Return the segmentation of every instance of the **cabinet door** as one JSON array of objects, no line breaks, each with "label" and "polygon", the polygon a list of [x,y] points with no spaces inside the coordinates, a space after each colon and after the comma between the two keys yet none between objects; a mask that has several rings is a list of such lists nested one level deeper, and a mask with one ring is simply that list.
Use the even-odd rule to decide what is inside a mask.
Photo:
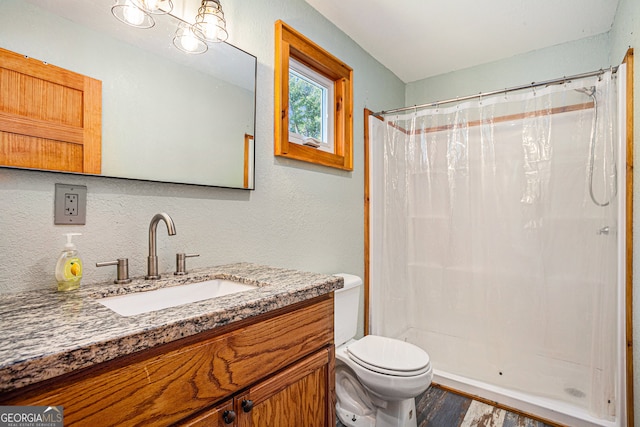
[{"label": "cabinet door", "polygon": [[234,410],[233,400],[229,400],[211,409],[205,411],[187,420],[178,423],[175,425],[182,427],[231,427],[235,426],[236,414]]},{"label": "cabinet door", "polygon": [[238,427],[328,427],[333,416],[333,382],[331,377],[334,373],[333,368],[333,347],[320,351],[291,366],[263,382],[253,387],[247,392],[236,397],[235,402],[235,409],[238,416]]},{"label": "cabinet door", "polygon": [[0,49],[0,164],[7,166],[99,174],[101,170],[102,82],[5,49]]}]

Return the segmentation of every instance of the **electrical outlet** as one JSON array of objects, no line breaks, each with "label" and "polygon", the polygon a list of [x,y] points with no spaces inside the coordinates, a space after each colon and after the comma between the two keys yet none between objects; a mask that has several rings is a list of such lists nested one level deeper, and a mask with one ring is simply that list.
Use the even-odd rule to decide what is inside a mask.
[{"label": "electrical outlet", "polygon": [[55,184],[55,207],[54,224],[63,225],[69,224],[76,225],[82,225],[86,224],[86,201],[87,187],[80,185]]},{"label": "electrical outlet", "polygon": [[65,193],[65,197],[64,216],[78,216],[78,193]]}]

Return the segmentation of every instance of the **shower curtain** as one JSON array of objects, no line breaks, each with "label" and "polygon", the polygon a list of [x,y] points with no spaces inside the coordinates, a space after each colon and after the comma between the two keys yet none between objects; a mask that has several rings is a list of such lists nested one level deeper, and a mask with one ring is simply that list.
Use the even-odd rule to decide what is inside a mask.
[{"label": "shower curtain", "polygon": [[510,389],[555,399],[584,408],[599,418],[611,419],[615,416],[618,358],[616,337],[618,196],[616,77],[610,71],[599,76],[541,88],[508,93],[449,106],[424,109],[370,120],[371,155],[370,308],[371,333],[404,339],[426,349],[435,369]]}]

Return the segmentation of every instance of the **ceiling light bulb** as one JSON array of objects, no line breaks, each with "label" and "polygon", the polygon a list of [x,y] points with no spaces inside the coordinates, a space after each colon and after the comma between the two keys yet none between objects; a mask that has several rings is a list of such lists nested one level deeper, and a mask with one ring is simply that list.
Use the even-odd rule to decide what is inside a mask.
[{"label": "ceiling light bulb", "polygon": [[199,37],[203,39],[207,42],[222,42],[226,40],[228,36],[226,29],[226,23],[224,19],[224,15],[219,0],[202,0],[201,6],[195,19],[194,29]]},{"label": "ceiling light bulb", "polygon": [[194,31],[193,27],[184,22],[180,23],[173,40],[174,45],[180,50],[186,53],[193,54],[202,54],[208,50],[208,46]]},{"label": "ceiling light bulb", "polygon": [[204,23],[204,33],[207,39],[211,39],[213,40],[217,39],[218,31],[217,18],[215,21],[211,21],[207,22]]},{"label": "ceiling light bulb", "polygon": [[112,14],[120,21],[128,25],[138,28],[152,28],[156,23],[149,13],[137,6],[133,1],[138,1],[136,0],[117,0],[111,10]]},{"label": "ceiling light bulb", "polygon": [[190,52],[192,52],[196,50],[198,45],[198,40],[193,33],[189,32],[186,32],[181,39],[181,44],[184,48],[186,50]]},{"label": "ceiling light bulb", "polygon": [[142,24],[144,20],[145,15],[144,15],[143,11],[132,5],[126,5],[123,14],[125,19],[130,25],[138,26]]}]

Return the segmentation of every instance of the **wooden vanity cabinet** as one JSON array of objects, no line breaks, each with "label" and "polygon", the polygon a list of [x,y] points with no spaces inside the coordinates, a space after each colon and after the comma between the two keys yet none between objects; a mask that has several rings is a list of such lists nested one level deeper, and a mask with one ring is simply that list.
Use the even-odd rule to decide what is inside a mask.
[{"label": "wooden vanity cabinet", "polygon": [[335,419],[328,378],[334,372],[331,368],[332,349],[326,348],[308,357],[249,389],[226,401],[187,420],[177,423],[181,427],[261,427],[266,426],[289,427],[324,427],[332,425],[328,420]]},{"label": "wooden vanity cabinet", "polygon": [[333,322],[333,292],[320,297],[144,351],[74,373],[0,395],[0,405],[63,405],[65,426],[88,425],[92,427],[122,425],[156,426],[175,425],[187,426],[242,427],[332,426],[335,422]]}]

